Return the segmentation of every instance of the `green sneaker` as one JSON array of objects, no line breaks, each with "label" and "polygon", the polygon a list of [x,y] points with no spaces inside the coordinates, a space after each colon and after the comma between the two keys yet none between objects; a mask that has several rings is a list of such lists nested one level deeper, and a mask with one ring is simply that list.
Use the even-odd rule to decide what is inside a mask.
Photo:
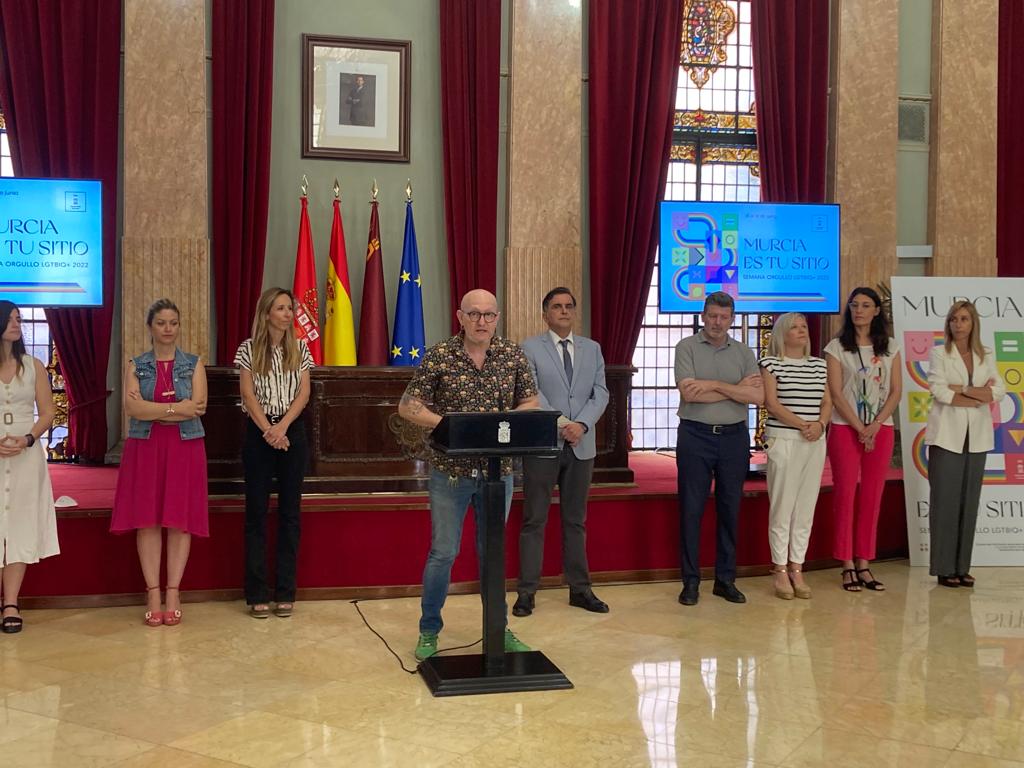
[{"label": "green sneaker", "polygon": [[[436,654],[438,650],[438,633],[425,632],[420,634],[417,644],[414,650],[414,656],[418,661],[422,661]],[[508,640],[506,637],[506,650],[508,650]]]},{"label": "green sneaker", "polygon": [[511,630],[506,629],[504,635],[504,649],[506,653],[517,652],[530,652],[532,649],[516,637]]}]

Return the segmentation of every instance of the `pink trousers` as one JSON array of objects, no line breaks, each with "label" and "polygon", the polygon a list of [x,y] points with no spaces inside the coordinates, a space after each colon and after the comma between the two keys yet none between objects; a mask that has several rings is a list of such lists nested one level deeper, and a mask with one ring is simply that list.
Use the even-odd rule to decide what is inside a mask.
[{"label": "pink trousers", "polygon": [[894,444],[894,427],[882,426],[876,436],[874,449],[866,453],[855,430],[852,426],[833,424],[828,434],[827,451],[834,482],[834,538],[833,555],[837,560],[874,559],[876,554],[877,527],[881,498]]}]

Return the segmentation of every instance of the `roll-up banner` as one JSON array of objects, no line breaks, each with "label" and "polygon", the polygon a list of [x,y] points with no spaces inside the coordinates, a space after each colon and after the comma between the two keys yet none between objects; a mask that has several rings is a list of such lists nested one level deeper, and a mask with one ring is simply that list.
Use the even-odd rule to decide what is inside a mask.
[{"label": "roll-up banner", "polygon": [[978,566],[1024,565],[1024,279],[952,277],[893,277],[891,282],[894,331],[903,355],[903,392],[900,407],[901,439],[909,549],[912,566],[929,565],[929,505],[928,450],[923,438],[932,400],[928,386],[928,370],[931,347],[944,343],[944,321],[950,307],[955,301],[966,299],[974,302],[981,320],[981,342],[990,351],[1005,382],[1007,394],[1002,402],[991,407],[995,433],[995,449],[987,456],[972,563]]}]

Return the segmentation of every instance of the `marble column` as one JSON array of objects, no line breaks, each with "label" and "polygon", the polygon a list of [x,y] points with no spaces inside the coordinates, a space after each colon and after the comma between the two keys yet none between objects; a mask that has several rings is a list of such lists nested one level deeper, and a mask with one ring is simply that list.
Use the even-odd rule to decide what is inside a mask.
[{"label": "marble column", "polygon": [[210,276],[208,221],[206,50],[205,0],[126,0],[124,22],[124,91],[123,228],[121,282],[122,349],[126,358],[137,354],[151,345],[144,318],[148,306],[157,298],[169,298],[179,306],[182,321],[180,347],[209,359],[209,302]]},{"label": "marble column", "polygon": [[843,300],[853,287],[887,285],[890,277],[897,273],[897,177],[896,172],[898,103],[899,3],[878,3],[874,0],[843,0],[833,3],[832,42],[832,105],[834,125],[832,149],[832,199],[842,205],[841,290]]},{"label": "marble column", "polygon": [[570,0],[511,0],[510,49],[508,184],[508,233],[505,261],[504,333],[516,341],[543,330],[540,303],[546,291],[563,284],[582,296],[581,176],[582,172],[582,87],[583,33],[581,3]]},{"label": "marble column", "polygon": [[998,0],[978,0],[969,4],[950,0],[933,0],[932,51],[932,101],[930,135],[929,238],[934,247],[930,274],[937,276],[995,276],[997,272],[996,247],[996,146],[998,65],[996,43],[998,39],[999,5]]}]

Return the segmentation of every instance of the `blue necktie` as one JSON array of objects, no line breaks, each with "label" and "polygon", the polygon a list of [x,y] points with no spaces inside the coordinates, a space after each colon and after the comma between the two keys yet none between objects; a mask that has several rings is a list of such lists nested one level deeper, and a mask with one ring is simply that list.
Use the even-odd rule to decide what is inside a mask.
[{"label": "blue necktie", "polygon": [[573,369],[572,359],[570,355],[568,346],[570,342],[567,338],[559,342],[562,347],[564,369],[566,374],[567,379],[570,384],[572,383]]}]

